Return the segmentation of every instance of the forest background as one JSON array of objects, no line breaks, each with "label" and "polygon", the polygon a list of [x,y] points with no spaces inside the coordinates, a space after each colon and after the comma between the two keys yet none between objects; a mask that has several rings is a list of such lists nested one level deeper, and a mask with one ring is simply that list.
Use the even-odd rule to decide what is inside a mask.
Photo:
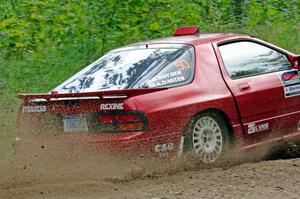
[{"label": "forest background", "polygon": [[86,65],[110,50],[117,47],[137,41],[170,36],[178,26],[191,25],[199,25],[202,32],[236,32],[243,33],[266,40],[296,53],[300,53],[300,0],[266,0],[262,1],[254,0],[111,0],[0,0],[0,158],[11,157],[11,142],[16,135],[16,117],[20,101],[15,97],[17,93],[25,93],[46,92]]}]

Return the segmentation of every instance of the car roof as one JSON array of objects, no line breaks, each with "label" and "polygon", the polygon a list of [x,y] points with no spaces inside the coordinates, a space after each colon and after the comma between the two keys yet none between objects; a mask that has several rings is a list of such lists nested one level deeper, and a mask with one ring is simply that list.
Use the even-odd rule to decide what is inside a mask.
[{"label": "car roof", "polygon": [[176,36],[168,37],[164,38],[160,38],[152,40],[139,42],[128,45],[129,46],[141,45],[150,44],[161,44],[168,43],[166,44],[173,43],[179,43],[197,45],[205,43],[209,43],[219,41],[229,40],[233,39],[244,38],[249,38],[250,36],[242,34],[234,33],[227,33],[219,32],[221,33],[216,32],[218,33],[200,33],[192,35]]}]

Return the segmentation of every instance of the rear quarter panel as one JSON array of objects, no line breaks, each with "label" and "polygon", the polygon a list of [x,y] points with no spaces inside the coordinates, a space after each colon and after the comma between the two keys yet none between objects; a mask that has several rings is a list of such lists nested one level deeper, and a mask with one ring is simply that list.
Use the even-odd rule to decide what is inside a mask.
[{"label": "rear quarter panel", "polygon": [[149,127],[152,133],[152,140],[163,140],[168,143],[170,138],[175,140],[181,136],[184,131],[186,126],[192,117],[203,110],[212,109],[217,109],[224,112],[227,116],[230,124],[234,129],[235,136],[241,135],[239,119],[234,100],[222,77],[214,51],[211,44],[209,43],[195,46],[196,59],[195,68],[195,76],[193,80],[190,84],[183,86],[144,95],[132,98],[137,110],[145,112],[147,116],[149,124]]}]

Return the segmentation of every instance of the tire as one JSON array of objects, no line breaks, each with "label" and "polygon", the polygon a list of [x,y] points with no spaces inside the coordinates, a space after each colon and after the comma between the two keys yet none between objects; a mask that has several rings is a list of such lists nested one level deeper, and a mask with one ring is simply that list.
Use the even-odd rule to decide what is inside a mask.
[{"label": "tire", "polygon": [[198,159],[204,163],[208,164],[213,163],[219,160],[230,147],[230,142],[229,135],[230,131],[224,119],[218,114],[214,112],[204,112],[194,116],[188,125],[187,129],[184,135],[183,150],[184,153],[189,152]]}]

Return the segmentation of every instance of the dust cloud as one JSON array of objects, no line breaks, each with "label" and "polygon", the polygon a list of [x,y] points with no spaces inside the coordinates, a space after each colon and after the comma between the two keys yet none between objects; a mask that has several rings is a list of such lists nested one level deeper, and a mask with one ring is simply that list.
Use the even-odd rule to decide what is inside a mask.
[{"label": "dust cloud", "polygon": [[[93,149],[82,143],[71,146],[63,145],[37,144],[20,149],[14,154],[0,160],[0,198],[111,198],[212,198],[274,198],[274,192],[278,198],[297,198],[300,194],[300,158],[300,143],[292,141],[288,141],[279,146],[264,146],[251,151],[243,152],[234,148],[220,161],[213,165],[205,165],[201,163],[191,154],[186,154],[180,158],[161,159],[150,157],[146,155],[114,154]],[[9,124],[6,129],[13,126]],[[279,159],[290,159],[284,161]],[[275,161],[264,161],[266,160],[277,160]],[[14,125],[12,129],[17,129]]]}]

